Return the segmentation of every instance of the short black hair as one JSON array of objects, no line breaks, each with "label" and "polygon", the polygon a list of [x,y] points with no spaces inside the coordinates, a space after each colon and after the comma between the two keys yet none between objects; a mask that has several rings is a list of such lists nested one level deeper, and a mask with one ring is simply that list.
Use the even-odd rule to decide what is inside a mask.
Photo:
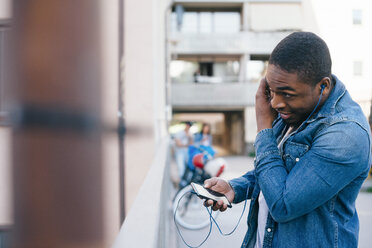
[{"label": "short black hair", "polygon": [[325,77],[331,78],[331,72],[332,62],[327,44],[318,36],[310,32],[294,32],[283,39],[274,49],[269,58],[269,64],[274,65],[287,72],[292,73],[296,73],[302,82],[314,85],[320,81]]}]

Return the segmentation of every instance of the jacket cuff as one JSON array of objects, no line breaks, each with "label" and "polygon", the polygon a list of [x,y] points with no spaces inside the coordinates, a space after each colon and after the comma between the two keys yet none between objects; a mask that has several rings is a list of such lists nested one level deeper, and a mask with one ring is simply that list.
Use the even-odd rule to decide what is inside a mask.
[{"label": "jacket cuff", "polygon": [[278,149],[275,136],[274,135],[273,129],[263,129],[257,134],[254,146],[256,150],[256,156],[255,165],[256,165],[265,157],[271,154],[280,155],[279,149]]},{"label": "jacket cuff", "polygon": [[241,202],[245,200],[246,198],[248,188],[244,178],[240,177],[240,178],[233,179],[227,182],[229,183],[229,184],[232,188],[235,194],[234,198],[232,203],[236,204]]}]

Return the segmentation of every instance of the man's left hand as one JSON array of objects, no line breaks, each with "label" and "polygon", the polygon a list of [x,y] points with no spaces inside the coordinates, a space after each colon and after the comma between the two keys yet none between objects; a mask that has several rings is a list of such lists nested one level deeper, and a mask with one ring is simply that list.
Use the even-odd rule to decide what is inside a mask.
[{"label": "man's left hand", "polygon": [[265,78],[262,78],[259,87],[256,93],[256,102],[255,106],[256,114],[257,132],[259,132],[264,129],[271,128],[272,128],[272,124],[276,117],[278,113],[271,107],[270,100],[270,92]]}]

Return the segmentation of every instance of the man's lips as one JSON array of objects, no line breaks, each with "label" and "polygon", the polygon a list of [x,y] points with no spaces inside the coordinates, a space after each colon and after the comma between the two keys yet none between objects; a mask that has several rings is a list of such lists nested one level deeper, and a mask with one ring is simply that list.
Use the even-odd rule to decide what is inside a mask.
[{"label": "man's lips", "polygon": [[280,112],[280,115],[283,120],[289,119],[292,115],[291,113],[284,113]]}]

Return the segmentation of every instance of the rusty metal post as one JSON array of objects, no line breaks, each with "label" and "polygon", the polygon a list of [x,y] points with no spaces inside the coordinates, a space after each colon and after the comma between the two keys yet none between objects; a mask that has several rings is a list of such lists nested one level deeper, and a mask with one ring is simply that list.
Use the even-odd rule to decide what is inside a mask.
[{"label": "rusty metal post", "polygon": [[14,59],[15,76],[13,92],[15,101],[14,110],[13,154],[14,176],[14,238],[10,247],[68,247],[103,247],[103,219],[101,151],[100,82],[99,5],[98,0],[15,0],[14,5]]}]

